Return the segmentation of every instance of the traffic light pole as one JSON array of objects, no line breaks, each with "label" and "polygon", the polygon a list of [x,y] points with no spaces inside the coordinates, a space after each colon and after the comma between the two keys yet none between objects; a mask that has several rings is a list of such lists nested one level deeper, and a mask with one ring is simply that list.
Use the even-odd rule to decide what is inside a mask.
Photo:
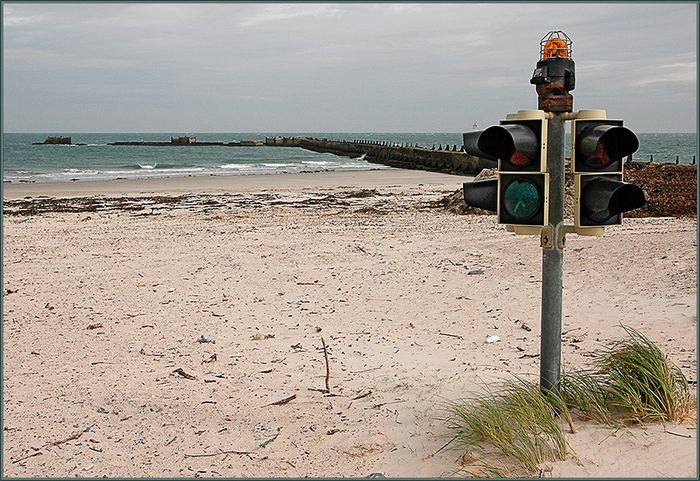
[{"label": "traffic light pole", "polygon": [[551,245],[543,247],[542,281],[540,385],[543,390],[556,391],[559,379],[561,359],[562,307],[562,294],[563,252],[559,238],[564,235],[562,227],[564,218],[565,156],[565,121],[562,115],[554,113],[548,121],[547,164],[549,175],[549,222],[552,234]]}]

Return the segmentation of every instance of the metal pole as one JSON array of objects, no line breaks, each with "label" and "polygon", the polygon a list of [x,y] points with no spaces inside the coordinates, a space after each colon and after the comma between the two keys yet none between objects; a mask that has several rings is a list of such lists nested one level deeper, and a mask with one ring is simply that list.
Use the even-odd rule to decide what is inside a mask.
[{"label": "metal pole", "polygon": [[543,390],[556,391],[559,379],[561,360],[562,306],[562,281],[563,251],[559,246],[560,228],[563,224],[564,211],[565,135],[565,123],[561,115],[555,114],[548,122],[547,163],[549,175],[549,223],[552,228],[552,248],[543,248],[542,279],[541,344],[540,385]]}]

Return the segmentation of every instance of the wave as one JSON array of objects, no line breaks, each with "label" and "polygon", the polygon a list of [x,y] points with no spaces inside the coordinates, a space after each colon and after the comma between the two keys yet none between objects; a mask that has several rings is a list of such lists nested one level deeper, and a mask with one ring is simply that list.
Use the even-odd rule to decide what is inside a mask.
[{"label": "wave", "polygon": [[143,163],[139,163],[122,165],[115,168],[122,169],[126,169],[131,170],[135,169],[150,170],[159,170],[170,169],[175,170],[193,168],[198,168],[194,165],[188,164],[172,164],[157,162],[151,164]]},{"label": "wave", "polygon": [[306,160],[301,162],[301,163],[305,165],[318,166],[334,166],[338,165],[339,162],[335,161],[314,161]]},{"label": "wave", "polygon": [[231,164],[224,164],[219,166],[220,169],[230,169],[241,170],[254,168],[257,164],[245,163],[233,163]]}]

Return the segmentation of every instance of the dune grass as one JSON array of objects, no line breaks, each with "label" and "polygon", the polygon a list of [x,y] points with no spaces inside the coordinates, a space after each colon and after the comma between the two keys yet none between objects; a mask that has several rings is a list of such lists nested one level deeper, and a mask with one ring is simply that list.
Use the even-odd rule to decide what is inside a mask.
[{"label": "dune grass", "polygon": [[454,431],[457,440],[467,447],[480,450],[487,458],[491,457],[485,444],[495,449],[502,454],[500,461],[486,462],[465,466],[465,474],[481,477],[505,477],[535,474],[540,463],[565,458],[567,451],[567,444],[562,430],[560,416],[570,423],[570,418],[566,407],[557,396],[545,395],[536,384],[518,379],[506,383],[496,391],[475,396],[463,404],[451,404],[450,428]]},{"label": "dune grass", "polygon": [[571,412],[581,418],[598,421],[612,426],[658,421],[678,422],[684,420],[693,410],[695,401],[684,375],[653,342],[634,329],[622,326],[629,337],[614,343],[597,354],[594,369],[563,372],[556,392],[543,392],[537,384],[519,379],[508,381],[494,391],[486,389],[485,393],[476,395],[464,402],[448,404],[448,426],[464,448],[480,451],[481,460],[466,463],[461,473],[475,477],[522,477],[536,474],[541,464],[548,461],[562,460],[566,457],[568,448],[563,429],[566,424],[574,432]]},{"label": "dune grass", "polygon": [[694,400],[685,376],[652,341],[634,329],[623,326],[629,338],[614,343],[597,354],[595,365],[593,370],[576,370],[562,374],[560,386],[560,395],[565,403],[583,417],[611,424],[640,423],[658,421],[678,422],[686,418],[694,408]]}]

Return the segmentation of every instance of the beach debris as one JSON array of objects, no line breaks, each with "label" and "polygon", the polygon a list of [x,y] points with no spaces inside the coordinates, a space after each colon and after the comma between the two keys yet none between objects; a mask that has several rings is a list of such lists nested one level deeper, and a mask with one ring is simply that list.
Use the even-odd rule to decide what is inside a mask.
[{"label": "beach debris", "polygon": [[293,350],[298,351],[304,350],[303,349],[301,342],[290,346]]},{"label": "beach debris", "polygon": [[316,332],[321,332],[322,330],[323,329],[319,326],[316,326],[315,328]]},{"label": "beach debris", "polygon": [[500,337],[495,335],[491,335],[493,336],[488,336],[486,340],[486,343],[493,343],[501,341]]},{"label": "beach debris", "polygon": [[439,335],[451,337],[457,338],[459,339],[463,339],[463,336],[454,334],[452,334],[444,332],[439,332]]},{"label": "beach debris", "polygon": [[251,454],[255,454],[254,452],[248,451],[227,450],[227,451],[221,450],[215,453],[193,454],[184,454],[184,458],[191,457],[209,457],[213,456],[233,454],[240,455],[245,455],[250,457]]},{"label": "beach debris", "polygon": [[340,429],[334,428],[329,430],[326,433],[326,435],[332,435],[338,432],[340,432]]},{"label": "beach debris", "polygon": [[292,395],[277,401],[271,403],[264,406],[263,407],[275,405],[282,405],[286,404],[295,399],[296,399],[296,394]]},{"label": "beach debris", "polygon": [[15,464],[35,456],[41,455],[44,454],[40,451],[36,451],[36,452],[29,454],[17,459],[12,461],[12,464]]},{"label": "beach debris", "polygon": [[91,431],[90,430],[92,426],[89,426],[84,429],[80,431],[78,431],[74,433],[68,437],[67,438],[47,443],[48,444],[53,446],[57,446],[71,441],[79,438],[85,432]]},{"label": "beach debris", "polygon": [[177,374],[187,379],[194,380],[198,379],[193,375],[190,374],[186,372],[181,368],[178,368],[173,371],[172,372]]},{"label": "beach debris", "polygon": [[352,401],[361,399],[366,397],[372,394],[372,392],[371,390],[361,394],[360,394],[350,399]]},{"label": "beach debris", "polygon": [[214,343],[216,342],[212,339],[203,335],[201,335],[197,338],[197,342],[200,343]]},{"label": "beach debris", "polygon": [[530,332],[532,329],[525,323],[521,323],[520,327],[524,330]]},{"label": "beach debris", "polygon": [[358,371],[348,371],[352,374],[358,374],[376,370],[380,369],[384,366],[383,365],[379,365],[379,366],[362,370]]},{"label": "beach debris", "polygon": [[100,328],[102,328],[105,326],[101,323],[94,323],[96,324],[91,324],[86,327],[87,330],[92,330]]},{"label": "beach debris", "polygon": [[159,357],[164,357],[165,355],[166,354],[158,353],[147,353],[143,347],[142,347],[140,351],[140,354],[148,356]]},{"label": "beach debris", "polygon": [[276,336],[273,334],[267,334],[257,333],[251,337],[251,340],[255,340],[256,341],[270,339],[274,338]]},{"label": "beach debris", "polygon": [[385,478],[385,475],[382,473],[371,473],[366,477],[369,478]]},{"label": "beach debris", "polygon": [[485,272],[484,269],[478,268],[480,269],[470,270],[467,273],[467,275],[479,275],[484,273]]},{"label": "beach debris", "polygon": [[405,400],[395,400],[393,401],[392,401],[376,404],[371,407],[373,409],[378,409],[383,406],[393,404],[399,403],[406,402]]},{"label": "beach debris", "polygon": [[325,384],[326,392],[330,393],[329,380],[330,373],[329,366],[329,362],[326,343],[323,337],[321,337],[322,344],[325,361],[325,371],[326,369],[325,378]]},{"label": "beach debris", "polygon": [[18,292],[18,289],[14,289],[7,288],[5,291],[6,295],[12,294]]},{"label": "beach debris", "polygon": [[281,432],[281,427],[279,427],[276,434],[259,444],[259,447],[264,448],[269,444],[276,440],[279,436]]},{"label": "beach debris", "polygon": [[260,373],[265,374],[273,373],[273,369],[271,368],[267,369],[264,370],[258,372]]},{"label": "beach debris", "polygon": [[98,413],[103,414],[109,414],[109,411],[106,409],[102,407],[98,407],[97,410]]},{"label": "beach debris", "polygon": [[218,354],[214,353],[207,359],[202,361],[202,363],[209,363],[217,361],[217,355]]}]

